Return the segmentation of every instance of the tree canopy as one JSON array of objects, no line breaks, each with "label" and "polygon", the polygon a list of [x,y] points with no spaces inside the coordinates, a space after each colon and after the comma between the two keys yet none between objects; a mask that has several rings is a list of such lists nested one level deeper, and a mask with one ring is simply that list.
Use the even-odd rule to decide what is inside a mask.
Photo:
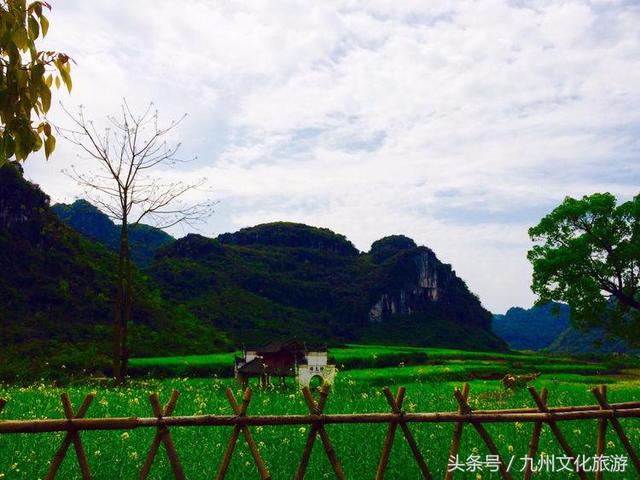
[{"label": "tree canopy", "polygon": [[[25,0],[0,0],[0,167],[12,157],[19,161],[24,161],[31,153],[39,150],[44,146],[47,159],[55,148],[56,141],[51,126],[44,117],[51,105],[51,89],[54,84],[59,88],[62,83],[71,92],[72,84],[70,73],[70,58],[66,54],[50,51],[37,51],[36,40],[45,37],[49,28],[49,22],[43,11],[52,9],[45,1],[34,1],[28,4]],[[35,113],[36,122],[32,117]]]},{"label": "tree canopy", "polygon": [[618,205],[615,197],[609,193],[597,193],[578,199],[568,197],[529,231],[530,238],[537,243],[527,254],[533,266],[533,278],[532,289],[538,296],[538,304],[556,301],[568,303],[571,309],[571,321],[578,328],[602,327],[607,335],[624,339],[631,345],[639,345],[640,321],[640,193],[631,200]]}]

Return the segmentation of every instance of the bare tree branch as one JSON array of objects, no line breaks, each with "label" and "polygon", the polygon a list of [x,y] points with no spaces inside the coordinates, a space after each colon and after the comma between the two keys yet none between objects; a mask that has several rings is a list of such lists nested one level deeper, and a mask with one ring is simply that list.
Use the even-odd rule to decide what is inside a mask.
[{"label": "bare tree branch", "polygon": [[109,126],[100,132],[93,121],[86,120],[82,106],[76,116],[61,106],[73,124],[71,128],[56,127],[58,134],[76,146],[88,161],[98,166],[99,172],[82,172],[74,166],[65,173],[86,189],[86,196],[102,211],[119,222],[121,227],[117,285],[115,302],[113,371],[116,382],[121,383],[126,375],[128,360],[127,333],[131,315],[132,298],[134,294],[133,278],[128,233],[130,227],[139,224],[143,219],[159,229],[168,228],[182,223],[192,225],[203,221],[212,213],[215,202],[208,200],[187,204],[182,201],[188,194],[201,190],[206,179],[190,183],[179,181],[164,181],[162,175],[152,176],[147,172],[155,171],[167,175],[167,169],[188,161],[177,157],[181,143],[168,144],[164,138],[183,121],[186,115],[164,127],[159,125],[157,112],[151,102],[142,115],[136,116],[124,99],[118,117],[107,117]]}]

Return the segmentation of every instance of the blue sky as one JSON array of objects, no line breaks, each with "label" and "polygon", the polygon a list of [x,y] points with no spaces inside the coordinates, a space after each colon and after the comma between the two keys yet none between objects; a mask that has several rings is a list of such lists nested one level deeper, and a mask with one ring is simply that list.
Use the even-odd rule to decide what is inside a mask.
[{"label": "blue sky", "polygon": [[[52,1],[51,27],[46,46],[69,53],[75,60],[73,93],[57,96],[71,110],[81,103],[99,125],[107,114],[116,113],[123,96],[138,110],[152,100],[166,121],[190,114],[171,137],[183,143],[184,156],[198,156],[196,162],[159,175],[190,178],[206,177],[212,196],[220,202],[216,212],[199,231],[210,236],[267,221],[289,220],[327,227],[346,235],[363,251],[382,236],[401,232],[432,248],[442,261],[449,262],[490,310],[501,313],[511,305],[531,306],[534,298],[529,289],[531,271],[525,256],[530,244],[526,231],[567,195],[576,196],[607,190],[626,200],[639,191],[640,174],[640,3],[628,1],[382,1],[197,1]],[[61,141],[54,157],[47,162],[36,156],[27,162],[26,173],[52,196],[53,201],[72,201],[82,191],[59,171],[72,164],[89,171],[93,166]],[[68,122],[58,109],[49,118],[61,126]],[[171,232],[178,236],[192,230],[178,228]]]}]

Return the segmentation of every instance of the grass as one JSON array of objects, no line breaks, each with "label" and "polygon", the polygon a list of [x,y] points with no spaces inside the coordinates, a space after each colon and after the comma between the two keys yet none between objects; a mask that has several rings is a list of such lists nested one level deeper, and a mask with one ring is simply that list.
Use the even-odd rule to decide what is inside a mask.
[{"label": "grass", "polygon": [[[480,360],[503,365],[499,372],[516,371],[540,371],[543,364],[547,370],[555,368],[561,369],[570,368],[575,374],[604,368],[601,364],[589,363],[585,361],[579,361],[564,357],[520,352],[507,353],[485,352],[478,352],[450,349],[410,347],[398,347],[367,345],[349,345],[339,348],[333,348],[329,351],[340,369],[367,369],[397,366],[401,364],[407,365],[442,364],[458,361],[463,362],[472,362],[477,365]],[[154,377],[217,375],[223,377],[233,375],[233,356],[241,354],[238,352],[201,355],[140,358],[131,358],[130,363],[131,373],[135,376],[150,375]]]},{"label": "grass", "polygon": [[[457,407],[451,391],[463,381],[471,379],[470,403],[474,409],[532,407],[532,402],[526,391],[505,394],[497,380],[471,377],[479,372],[501,371],[515,363],[526,369],[535,366],[544,373],[534,382],[537,388],[548,387],[550,391],[549,405],[578,405],[595,403],[589,389],[595,383],[608,383],[610,402],[639,400],[640,382],[637,377],[601,376],[602,365],[564,360],[560,362],[550,361],[550,357],[519,355],[507,358],[476,353],[419,348],[417,353],[427,354],[426,362],[419,365],[342,369],[327,404],[326,413],[389,411],[380,386],[387,384],[394,390],[401,384],[407,387],[405,409],[411,411],[452,411]],[[97,389],[97,397],[87,415],[91,417],[120,416],[150,416],[148,393],[157,391],[165,402],[174,388],[182,392],[174,415],[213,414],[232,414],[223,391],[229,385],[239,394],[233,380],[226,378],[168,378],[135,380],[126,387],[116,389],[99,385],[82,384],[67,387],[74,405],[79,405],[86,393]],[[136,478],[154,434],[151,428],[130,431],[84,432],[82,437],[95,479]],[[42,479],[61,439],[62,434],[0,435],[0,479]],[[373,478],[386,430],[385,425],[334,425],[326,427],[348,478]],[[188,479],[214,478],[231,428],[190,427],[171,430]],[[308,431],[308,426],[253,427],[253,435],[274,479],[291,478],[296,470]],[[62,390],[51,385],[35,384],[27,387],[0,385],[0,396],[9,400],[2,417],[6,419],[58,418],[62,415],[59,397]],[[442,478],[445,472],[453,424],[411,424],[411,428],[436,479]],[[302,396],[291,384],[286,392],[275,390],[256,390],[249,409],[251,414],[302,414],[307,412]],[[532,425],[528,424],[491,424],[486,427],[505,457],[519,457],[526,454]],[[563,422],[560,427],[578,454],[593,455],[595,451],[596,421]],[[398,432],[386,478],[419,478],[419,471],[402,436]],[[390,358],[397,354],[416,353],[413,349],[359,347],[331,350],[339,362],[352,363]],[[227,477],[233,479],[258,478],[251,457],[241,438]],[[321,446],[316,442],[306,479],[334,478]],[[475,452],[482,456],[488,453],[473,428],[465,428],[460,457],[464,459]],[[233,354],[159,360],[175,365],[200,361],[209,366],[216,362],[220,365]],[[172,478],[167,458],[161,449],[150,478]],[[640,446],[640,419],[622,419],[632,444]],[[548,455],[563,453],[546,427],[539,448]],[[72,449],[57,478],[79,478]],[[625,453],[613,432],[609,432],[607,454]],[[612,478],[636,478],[629,469],[626,474],[608,474]],[[158,359],[137,359],[138,364],[157,365]],[[482,472],[482,478],[498,478],[496,473]],[[455,478],[477,478],[475,474],[457,474]],[[535,478],[560,478],[550,473]]]}]

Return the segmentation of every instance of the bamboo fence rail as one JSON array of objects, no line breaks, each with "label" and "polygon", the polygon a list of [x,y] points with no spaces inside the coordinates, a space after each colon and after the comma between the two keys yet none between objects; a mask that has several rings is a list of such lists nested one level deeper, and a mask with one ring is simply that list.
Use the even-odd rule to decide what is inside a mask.
[{"label": "bamboo fence rail", "polygon": [[[409,427],[410,423],[454,423],[450,452],[450,459],[458,456],[464,426],[468,424],[475,430],[493,457],[498,460],[498,471],[501,478],[508,480],[513,478],[495,443],[483,424],[487,423],[522,422],[534,423],[527,458],[535,458],[542,430],[547,425],[567,457],[576,460],[577,456],[558,426],[559,422],[582,420],[596,420],[598,424],[596,443],[596,456],[604,456],[606,433],[609,423],[623,445],[634,468],[640,478],[640,458],[621,425],[619,418],[640,418],[640,402],[608,403],[605,385],[591,389],[598,405],[551,407],[547,405],[548,392],[544,387],[539,394],[534,387],[527,388],[537,408],[483,410],[472,410],[468,403],[469,385],[464,383],[463,389],[454,389],[454,396],[458,404],[457,412],[439,412],[409,413],[402,410],[406,388],[400,387],[395,397],[387,386],[382,390],[392,411],[383,413],[323,414],[329,392],[329,385],[322,386],[317,403],[308,388],[303,388],[303,395],[309,411],[307,415],[247,415],[253,390],[245,389],[240,405],[230,389],[225,392],[235,415],[211,415],[173,416],[180,392],[174,390],[168,403],[163,407],[156,393],[149,396],[153,417],[84,418],[95,396],[89,393],[75,413],[67,393],[62,393],[61,400],[65,419],[0,420],[0,434],[13,434],[62,432],[66,434],[51,463],[46,478],[53,480],[72,443],[83,480],[93,478],[79,432],[93,430],[128,430],[140,428],[155,428],[156,432],[139,475],[142,480],[147,479],[161,445],[166,451],[175,479],[182,480],[186,478],[169,427],[212,426],[233,428],[216,476],[218,480],[225,478],[238,440],[242,434],[254,460],[259,475],[262,480],[269,480],[271,476],[249,429],[253,426],[310,425],[310,429],[295,478],[300,480],[304,478],[315,440],[319,437],[336,477],[341,480],[346,477],[325,426],[333,424],[366,424],[387,423],[388,427],[383,443],[375,478],[381,480],[385,474],[398,427],[399,427],[424,479],[432,479],[432,473]],[[532,475],[532,466],[529,462],[524,469],[523,478],[529,480]],[[589,477],[576,461],[576,472],[581,480]],[[453,480],[455,471],[448,469],[444,479]],[[603,479],[603,470],[597,469],[594,479]],[[7,402],[0,398],[0,414]]]}]

